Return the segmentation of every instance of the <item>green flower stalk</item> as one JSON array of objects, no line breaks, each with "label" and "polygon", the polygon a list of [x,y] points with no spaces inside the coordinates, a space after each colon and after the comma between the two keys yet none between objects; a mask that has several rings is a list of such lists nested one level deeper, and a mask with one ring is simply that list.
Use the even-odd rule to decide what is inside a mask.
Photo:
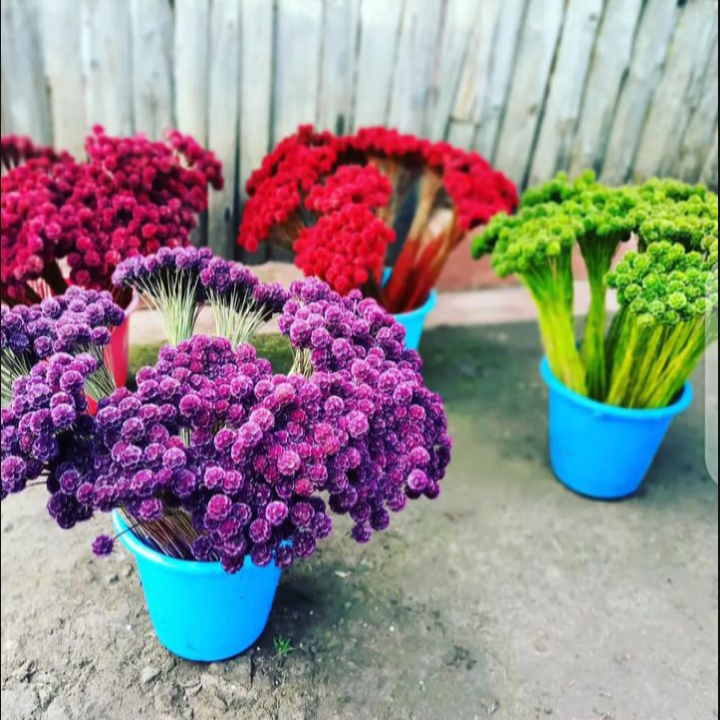
[{"label": "green flower stalk", "polygon": [[574,295],[572,256],[577,234],[582,231],[582,225],[577,219],[565,215],[559,206],[549,204],[523,208],[515,217],[497,216],[477,240],[474,249],[476,256],[492,251],[494,268],[500,277],[518,276],[534,298],[539,312],[541,332],[553,370],[566,385],[581,394],[587,394],[586,375],[581,356],[576,344],[573,315]]},{"label": "green flower stalk", "polygon": [[709,345],[717,341],[717,241],[714,241],[714,253],[688,252],[683,245],[661,242],[651,244],[645,254],[629,253],[609,278],[610,287],[617,289],[621,310],[613,322],[608,342],[608,358],[611,381],[607,399],[608,404],[630,408],[656,409],[666,407],[679,395]]},{"label": "green flower stalk", "polygon": [[[662,407],[671,401],[688,378],[708,343],[717,340],[717,301],[712,301],[713,276],[717,298],[718,197],[701,186],[691,186],[672,180],[652,180],[642,186],[611,189],[600,184],[591,172],[572,182],[564,175],[526,193],[517,216],[497,216],[474,242],[473,257],[492,254],[494,268],[501,277],[516,274],[529,289],[538,307],[542,337],[553,372],[567,387],[594,400],[630,407]],[[656,280],[653,315],[622,295],[623,309],[607,337],[607,297],[610,284],[617,290],[634,263],[652,268],[648,284]],[[591,291],[591,305],[579,351],[574,331],[573,260],[576,245],[585,263]],[[635,239],[640,249],[612,274],[613,263],[623,244]],[[670,332],[675,316],[672,312],[680,314],[682,327]],[[634,386],[642,380],[656,385],[644,389]],[[637,353],[634,361],[627,356],[628,352]],[[668,376],[653,375],[649,368]],[[630,297],[637,291],[631,286]]]}]

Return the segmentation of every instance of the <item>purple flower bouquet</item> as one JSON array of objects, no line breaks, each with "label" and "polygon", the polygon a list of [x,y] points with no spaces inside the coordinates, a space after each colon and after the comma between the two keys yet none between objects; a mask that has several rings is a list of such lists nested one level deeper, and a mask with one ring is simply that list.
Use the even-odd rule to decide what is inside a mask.
[{"label": "purple flower bouquet", "polygon": [[[3,409],[2,414],[2,498],[42,483],[49,493],[48,511],[62,528],[68,529],[98,513],[118,512],[124,528],[150,552],[171,562],[221,568],[226,579],[267,568],[278,572],[315,553],[319,542],[333,533],[333,516],[350,516],[353,540],[363,544],[389,527],[392,514],[402,511],[410,500],[437,499],[452,453],[442,400],[425,387],[418,354],[404,349],[404,329],[374,301],[354,293],[344,299],[317,279],[296,283],[288,293],[278,286],[261,284],[247,269],[215,258],[205,250],[177,249],[127,261],[117,270],[115,282],[135,288],[159,309],[172,342],[161,350],[156,364],[137,373],[137,390],[113,389],[95,381],[102,372],[103,330],[120,319],[115,308],[98,298],[80,308],[80,295],[66,306],[48,303],[19,315],[2,310]],[[261,326],[275,316],[296,357],[289,375],[275,374],[269,361],[259,357],[250,342]],[[202,305],[212,306],[219,336],[192,335]],[[116,539],[107,535],[94,541],[97,555],[112,553]],[[223,648],[224,658],[246,649],[263,630],[268,617],[243,647]],[[83,316],[83,323],[64,320],[69,312]],[[216,659],[200,653],[181,653],[190,658]],[[87,397],[97,400],[96,413]]]}]

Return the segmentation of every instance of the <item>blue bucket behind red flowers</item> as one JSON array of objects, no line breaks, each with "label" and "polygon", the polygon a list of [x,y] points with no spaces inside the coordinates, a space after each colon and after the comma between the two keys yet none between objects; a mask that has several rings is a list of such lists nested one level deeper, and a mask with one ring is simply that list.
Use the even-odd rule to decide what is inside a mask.
[{"label": "blue bucket behind red flowers", "polygon": [[[438,297],[436,291],[432,290],[427,299],[419,308],[409,312],[393,315],[394,320],[404,328],[406,333],[405,341],[405,345],[408,350],[419,350],[428,317],[436,309]],[[392,276],[392,268],[387,268],[383,275],[383,280],[384,286],[388,284]]]}]

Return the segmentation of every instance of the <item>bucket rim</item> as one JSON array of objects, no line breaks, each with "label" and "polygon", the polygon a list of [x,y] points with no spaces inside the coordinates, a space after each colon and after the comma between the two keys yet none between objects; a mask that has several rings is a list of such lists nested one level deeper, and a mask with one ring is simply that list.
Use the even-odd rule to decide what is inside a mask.
[{"label": "bucket rim", "polygon": [[559,394],[575,404],[596,414],[632,422],[641,422],[665,420],[674,418],[686,412],[693,403],[695,394],[692,382],[687,382],[681,394],[674,403],[665,408],[649,409],[623,408],[602,403],[583,396],[565,386],[553,373],[550,364],[549,360],[546,356],[541,362],[540,369],[541,375],[550,390]]},{"label": "bucket rim", "polygon": [[121,542],[131,554],[144,559],[154,564],[182,574],[198,576],[227,576],[220,562],[204,562],[178,559],[167,556],[151,548],[136,536],[129,527],[118,510],[113,510],[112,515],[112,522]]}]

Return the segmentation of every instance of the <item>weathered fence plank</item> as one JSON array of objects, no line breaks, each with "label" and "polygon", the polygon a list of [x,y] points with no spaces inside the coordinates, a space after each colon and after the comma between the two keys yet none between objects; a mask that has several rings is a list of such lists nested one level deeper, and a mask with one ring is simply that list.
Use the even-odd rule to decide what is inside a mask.
[{"label": "weathered fence plank", "polygon": [[168,129],[174,127],[173,106],[173,73],[172,60],[173,38],[173,18],[172,9],[167,0],[130,0],[133,35],[132,41],[134,114],[136,126],[152,139],[160,139]]},{"label": "weathered fence plank", "polygon": [[226,181],[224,191],[211,193],[209,210],[208,245],[217,254],[228,255],[233,245],[235,230],[236,173],[238,160],[239,90],[241,78],[240,57],[241,22],[241,0],[213,0],[210,27],[209,90],[209,144],[223,164]]},{"label": "weathered fence plank", "polygon": [[321,0],[278,0],[275,90],[274,101],[274,119],[273,140],[278,142],[295,131],[300,124],[316,123],[318,116],[318,97],[321,57],[323,4]]},{"label": "weathered fence plank", "polygon": [[0,78],[0,90],[1,94],[0,105],[0,123],[1,131],[3,136],[10,134],[11,130],[10,123],[8,116],[8,101],[6,91],[5,73],[3,68]]},{"label": "weathered fence plank", "polygon": [[514,74],[504,122],[500,137],[496,161],[499,167],[519,184],[524,184],[530,164],[539,121],[541,120],[548,83],[556,53],[564,15],[564,0],[531,0],[528,8],[522,37],[520,41],[520,53]]},{"label": "weathered fence plank", "polygon": [[478,134],[476,140],[476,148],[488,158],[495,159],[498,139],[510,89],[510,84],[515,70],[519,43],[528,0],[502,0],[495,37],[493,42],[492,61]]},{"label": "weathered fence plank", "polygon": [[[480,6],[473,0],[447,0],[444,12],[437,68],[437,84],[436,93],[432,101],[430,129],[429,135],[432,140],[442,140],[447,136],[456,99],[458,92],[462,92],[460,83],[465,74],[466,59],[476,50],[470,44],[477,21]],[[468,80],[467,85],[473,85]]]},{"label": "weathered fence plank", "polygon": [[270,148],[271,139],[270,134],[272,101],[273,55],[273,5],[265,0],[244,0],[242,4],[242,28],[241,57],[242,78],[240,92],[240,185],[241,197],[245,198],[245,186],[253,170],[260,166],[262,160]]},{"label": "weathered fence plank", "polygon": [[175,25],[174,48],[175,78],[175,102],[177,126],[182,132],[193,135],[202,144],[207,143],[208,133],[208,90],[207,86],[209,47],[209,2],[202,0],[175,0]]},{"label": "weathered fence plank", "polygon": [[[718,113],[718,45],[716,41],[706,69],[706,74],[701,91],[701,100],[689,124],[679,150],[679,158],[676,165],[678,177],[688,182],[694,182],[701,176],[707,157],[708,148],[712,147],[713,139],[717,129]],[[674,170],[670,167],[669,172]]]},{"label": "weathered fence plank", "polygon": [[25,0],[3,0],[1,9],[2,19],[0,25],[1,62],[5,81],[5,95],[2,103],[7,106],[6,121],[14,133],[28,135],[41,142],[48,143],[52,141],[50,110],[44,74],[42,49],[33,10]]},{"label": "weathered fence plank", "polygon": [[718,129],[716,125],[714,141],[714,144],[707,158],[707,160],[701,176],[701,182],[702,182],[718,191]]},{"label": "weathered fence plank", "polygon": [[80,9],[82,0],[68,0],[59,3],[52,0],[41,0],[38,6],[41,37],[44,49],[45,73],[50,95],[54,146],[70,151],[81,156],[88,125],[85,103],[85,87],[81,51]]},{"label": "weathered fence plank", "polygon": [[393,76],[392,70],[395,59],[403,7],[402,0],[363,0],[361,7],[361,18],[360,41],[354,109],[354,129],[371,125],[381,125],[387,123],[388,117]]},{"label": "weathered fence plank", "polygon": [[571,0],[567,10],[555,71],[551,80],[550,90],[545,109],[530,176],[532,185],[556,174],[558,170],[568,166],[581,111],[592,54],[605,0]]},{"label": "weathered fence plank", "polygon": [[[715,49],[717,60],[718,30],[718,0],[697,0],[687,7],[680,20],[669,54],[663,77],[656,92],[643,133],[635,165],[634,176],[638,179],[643,179],[659,174],[666,174],[677,165],[681,143],[692,116],[702,100],[708,60]],[[686,52],[691,46],[694,52]],[[717,82],[717,70],[714,78]]]},{"label": "weathered fence plank", "polygon": [[433,86],[435,63],[441,24],[442,0],[406,0],[393,81],[390,106],[389,124],[403,132],[425,136],[429,135],[429,107],[435,90]]},{"label": "weathered fence plank", "polygon": [[[266,0],[242,0],[241,75],[239,125],[240,146],[239,191],[241,202],[246,199],[246,184],[252,172],[260,166],[271,145],[271,128],[274,44],[274,12],[273,3]],[[249,262],[263,262],[268,256],[267,246],[263,245],[257,253],[243,258]]]},{"label": "weathered fence plank", "polygon": [[495,37],[498,24],[498,16],[501,3],[499,0],[489,0],[481,3],[475,20],[457,93],[449,139],[452,143],[467,147],[473,146],[486,101],[488,83],[491,71]]},{"label": "weathered fence plank", "polygon": [[127,135],[134,132],[132,81],[132,56],[130,51],[132,40],[130,10],[126,0],[83,0],[81,11],[82,15],[81,41],[84,71],[87,82],[86,95],[86,112],[91,124],[100,124],[111,134]]},{"label": "weathered fence plank", "polygon": [[359,15],[361,0],[325,0],[324,7],[323,38],[324,43],[322,56],[317,123],[319,128],[344,133],[351,127],[358,39],[359,35]]},{"label": "weathered fence plank", "polygon": [[[212,148],[224,162],[227,188],[215,195],[197,240],[229,255],[247,180],[273,145],[307,121],[341,133],[381,123],[481,152],[520,183],[541,181],[562,168],[574,175],[591,166],[612,184],[657,173],[717,185],[718,25],[716,0],[321,0],[2,0],[2,133],[22,133],[80,154],[89,127],[98,122],[117,135],[141,131],[155,139],[173,125]],[[260,262],[269,256],[266,248],[245,260]]]},{"label": "weathered fence plank", "polygon": [[585,98],[570,164],[570,174],[575,177],[588,168],[600,172],[624,77],[630,65],[635,37],[643,6],[643,0],[609,0],[596,44],[595,53],[585,92]]},{"label": "weathered fence plank", "polygon": [[639,28],[629,74],[622,91],[613,123],[602,173],[602,179],[611,184],[620,184],[626,181],[631,174],[650,105],[661,77],[667,56],[667,51],[677,23],[679,10],[677,3],[664,0],[648,0]]}]

